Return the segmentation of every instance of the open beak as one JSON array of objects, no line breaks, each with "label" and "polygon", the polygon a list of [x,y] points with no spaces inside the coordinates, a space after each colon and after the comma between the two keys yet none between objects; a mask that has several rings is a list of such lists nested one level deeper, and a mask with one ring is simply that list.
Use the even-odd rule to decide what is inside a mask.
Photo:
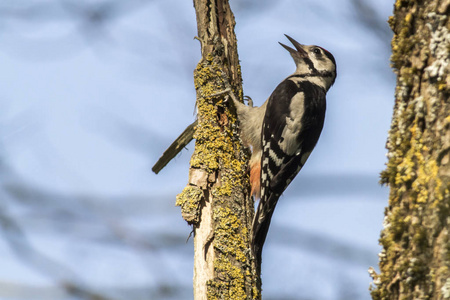
[{"label": "open beak", "polygon": [[294,46],[296,49],[296,50],[280,42],[278,43],[291,53],[291,55],[294,55],[302,57],[307,57],[307,52],[303,49],[303,45],[299,43],[289,36],[285,34],[285,35],[290,41]]}]

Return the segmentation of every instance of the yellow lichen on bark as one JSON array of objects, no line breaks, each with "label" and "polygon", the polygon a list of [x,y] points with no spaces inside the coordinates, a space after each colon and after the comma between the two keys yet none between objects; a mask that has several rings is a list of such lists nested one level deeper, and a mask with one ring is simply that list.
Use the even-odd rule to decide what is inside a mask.
[{"label": "yellow lichen on bark", "polygon": [[183,219],[184,219],[190,224],[199,222],[200,213],[201,201],[204,200],[204,196],[203,192],[198,186],[187,185],[180,194],[177,195],[176,200],[176,206],[180,206]]},{"label": "yellow lichen on bark", "polygon": [[[190,162],[192,169],[205,170],[207,179],[211,177],[215,180],[207,180],[206,185],[194,189],[188,186],[179,196],[186,207],[194,207],[200,197],[199,191],[208,190],[206,201],[210,201],[212,209],[213,236],[211,238],[211,245],[215,250],[213,266],[214,265],[215,278],[207,281],[207,299],[248,299],[248,289],[251,289],[252,299],[259,299],[258,289],[249,284],[254,275],[250,272],[252,268],[251,256],[249,245],[249,237],[248,224],[243,224],[243,216],[246,208],[241,206],[235,201],[236,197],[242,197],[242,192],[249,188],[247,165],[249,153],[239,141],[236,115],[228,108],[226,88],[225,77],[220,58],[212,54],[208,54],[205,58],[200,61],[194,72],[194,82],[197,93],[198,125],[195,130],[194,137],[196,141],[195,149]],[[185,200],[194,192],[194,200]],[[242,89],[236,93],[242,97]]]},{"label": "yellow lichen on bark", "polygon": [[450,293],[446,281],[450,276],[450,246],[449,241],[450,213],[450,125],[448,120],[450,112],[449,89],[442,86],[449,76],[450,52],[449,16],[450,1],[429,0],[421,2],[406,0],[396,0],[394,15],[388,20],[394,32],[391,61],[397,76],[394,113],[387,143],[388,154],[387,168],[381,173],[381,182],[390,186],[389,204],[385,212],[384,228],[380,238],[380,243],[383,247],[380,257],[380,275],[370,270],[375,282],[371,292],[373,300],[410,299],[450,299]]},{"label": "yellow lichen on bark", "polygon": [[[213,217],[216,224],[214,247],[218,250],[219,255],[214,262],[214,268],[218,275],[218,278],[207,283],[210,287],[209,292],[210,299],[222,299],[225,295],[227,299],[247,299],[245,288],[245,276],[251,275],[243,273],[241,268],[237,266],[235,262],[251,264],[248,260],[249,255],[247,246],[248,242],[248,233],[245,227],[236,215],[231,209],[219,207],[215,209]],[[227,291],[227,294],[216,295],[217,291]]]},{"label": "yellow lichen on bark", "polygon": [[207,283],[208,287],[208,299],[246,299],[245,278],[242,268],[236,265],[236,261],[250,265],[248,250],[248,231],[237,215],[236,211],[237,207],[232,207],[233,191],[242,190],[248,182],[246,171],[246,152],[241,144],[236,142],[236,118],[228,109],[224,109],[223,98],[228,95],[210,96],[226,90],[221,79],[223,73],[220,69],[220,65],[216,59],[210,57],[205,61],[201,62],[195,72],[197,90],[200,95],[197,104],[199,113],[202,117],[199,121],[195,136],[196,140],[196,149],[192,157],[191,166],[205,168],[210,172],[215,172],[220,166],[221,170],[217,183],[211,190],[211,199],[215,204],[220,201],[222,205],[215,205],[213,210],[214,232],[213,247],[218,250],[214,263],[214,269],[220,279],[211,280]]}]

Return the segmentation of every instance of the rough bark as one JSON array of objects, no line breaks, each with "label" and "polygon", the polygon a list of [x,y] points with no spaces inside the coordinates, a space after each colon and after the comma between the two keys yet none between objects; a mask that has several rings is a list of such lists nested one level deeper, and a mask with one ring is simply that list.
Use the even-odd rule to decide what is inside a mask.
[{"label": "rough bark", "polygon": [[194,81],[197,94],[198,121],[194,136],[196,140],[195,149],[190,162],[189,184],[177,197],[177,205],[181,206],[183,218],[194,226],[194,299],[260,299],[260,282],[257,278],[250,248],[251,225],[254,212],[253,200],[250,196],[247,170],[248,150],[244,148],[239,139],[236,115],[225,100],[229,94],[222,92],[230,87],[236,96],[242,100],[242,82],[238,57],[236,36],[234,32],[235,20],[227,0],[194,0],[198,27],[198,38],[201,44],[202,58],[194,72]]},{"label": "rough bark", "polygon": [[373,299],[450,299],[450,143],[450,54],[450,26],[449,22],[450,0],[411,1],[399,0],[395,2],[394,16],[388,21],[395,34],[392,43],[392,65],[397,75],[397,86],[395,94],[395,107],[387,144],[388,152],[388,161],[386,170],[381,173],[382,182],[390,186],[389,204],[385,212],[384,228],[381,234],[380,242],[383,248],[380,257],[380,275],[371,270],[375,285],[371,293]]}]

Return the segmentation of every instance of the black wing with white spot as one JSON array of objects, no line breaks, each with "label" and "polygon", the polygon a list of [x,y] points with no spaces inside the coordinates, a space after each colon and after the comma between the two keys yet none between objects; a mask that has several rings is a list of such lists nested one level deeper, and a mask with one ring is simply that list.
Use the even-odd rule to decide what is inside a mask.
[{"label": "black wing with white spot", "polygon": [[281,82],[269,98],[262,128],[262,146],[263,152],[261,162],[261,199],[257,209],[253,225],[253,251],[258,263],[261,259],[262,247],[265,241],[274,209],[280,196],[301,169],[317,142],[323,126],[326,106],[326,91],[321,87],[294,75]]}]

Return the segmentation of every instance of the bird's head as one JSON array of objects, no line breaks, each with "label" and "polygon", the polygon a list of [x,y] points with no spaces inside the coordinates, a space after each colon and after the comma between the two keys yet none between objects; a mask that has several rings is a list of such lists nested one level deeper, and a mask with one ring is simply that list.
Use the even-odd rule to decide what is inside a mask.
[{"label": "bird's head", "polygon": [[296,49],[280,43],[286,50],[288,50],[294,60],[297,68],[294,74],[309,77],[317,77],[323,83],[326,90],[328,90],[334,83],[336,76],[336,62],[332,54],[328,51],[321,47],[313,45],[302,45],[286,34],[286,36]]}]

